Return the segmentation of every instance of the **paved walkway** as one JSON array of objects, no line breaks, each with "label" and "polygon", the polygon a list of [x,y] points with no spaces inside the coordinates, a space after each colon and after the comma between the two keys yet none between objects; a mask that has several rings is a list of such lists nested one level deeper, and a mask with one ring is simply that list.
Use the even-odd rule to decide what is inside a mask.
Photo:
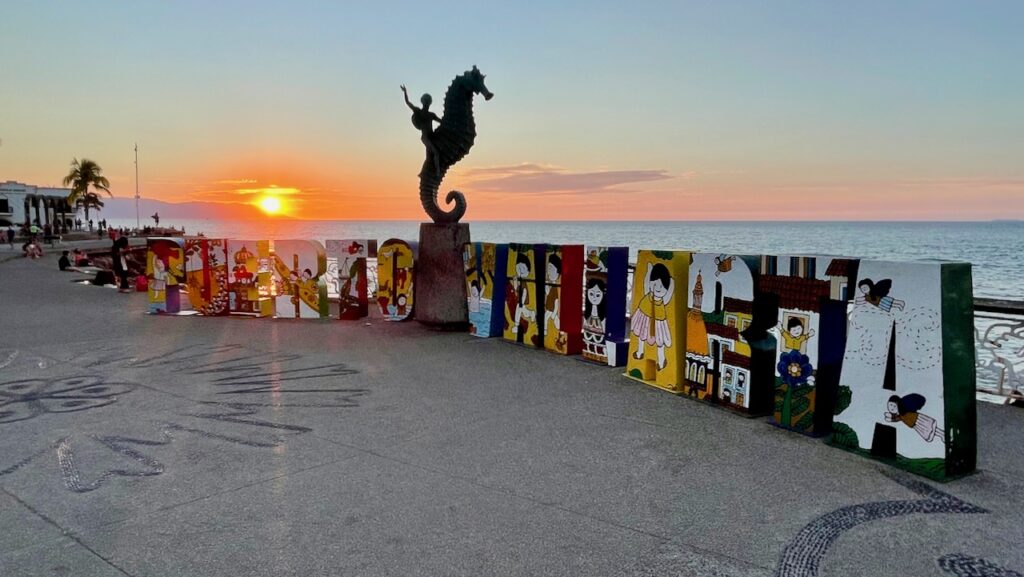
[{"label": "paved walkway", "polygon": [[145,295],[74,284],[50,256],[40,261],[11,260],[0,268],[0,575],[267,576],[691,576],[1017,575],[1024,572],[1024,411],[1010,407],[980,405],[980,474],[943,485],[923,481],[807,438],[637,384],[608,369],[492,340],[429,331],[415,324],[152,317],[144,315]]}]

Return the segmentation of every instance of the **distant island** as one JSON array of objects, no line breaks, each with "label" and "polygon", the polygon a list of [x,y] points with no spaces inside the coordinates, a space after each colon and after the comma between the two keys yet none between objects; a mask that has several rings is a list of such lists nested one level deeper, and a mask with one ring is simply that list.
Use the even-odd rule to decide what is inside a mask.
[{"label": "distant island", "polygon": [[[150,215],[159,212],[161,219],[198,219],[237,220],[264,219],[268,216],[256,206],[242,203],[225,203],[193,201],[177,203],[141,198],[139,202],[139,214],[142,219],[149,220]],[[105,203],[99,218],[116,219],[134,219],[136,215],[135,198],[116,198],[104,199]]]}]

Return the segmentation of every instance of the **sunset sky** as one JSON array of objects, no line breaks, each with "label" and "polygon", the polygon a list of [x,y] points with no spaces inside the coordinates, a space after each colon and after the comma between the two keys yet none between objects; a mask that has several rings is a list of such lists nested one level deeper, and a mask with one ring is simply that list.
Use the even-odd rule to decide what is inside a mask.
[{"label": "sunset sky", "polygon": [[104,169],[116,197],[134,195],[133,144],[139,142],[142,196],[167,201],[259,202],[268,195],[280,199],[285,213],[303,219],[422,219],[417,177],[424,152],[398,86],[406,83],[414,100],[430,91],[440,116],[444,90],[456,75],[478,64],[495,99],[474,105],[479,134],[474,149],[446,179],[441,194],[456,187],[468,197],[467,220],[524,219],[823,220],[939,220],[1024,218],[1024,1],[749,2],[278,2],[232,1],[118,2],[8,2],[0,16],[0,179],[57,186],[73,157],[95,159]]}]

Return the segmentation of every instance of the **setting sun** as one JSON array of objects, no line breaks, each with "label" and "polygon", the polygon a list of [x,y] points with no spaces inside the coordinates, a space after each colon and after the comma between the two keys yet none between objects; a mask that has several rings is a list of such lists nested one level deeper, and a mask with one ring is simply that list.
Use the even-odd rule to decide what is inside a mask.
[{"label": "setting sun", "polygon": [[258,202],[258,206],[266,213],[270,215],[274,215],[280,212],[282,207],[280,199],[273,196],[265,196]]}]

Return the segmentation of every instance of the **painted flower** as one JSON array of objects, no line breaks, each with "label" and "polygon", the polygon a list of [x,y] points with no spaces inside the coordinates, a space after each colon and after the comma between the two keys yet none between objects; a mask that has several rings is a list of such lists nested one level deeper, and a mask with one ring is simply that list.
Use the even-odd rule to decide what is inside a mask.
[{"label": "painted flower", "polygon": [[793,387],[804,385],[808,383],[808,379],[812,376],[813,368],[810,363],[808,356],[796,350],[792,350],[781,355],[777,366],[777,370],[784,383]]}]

